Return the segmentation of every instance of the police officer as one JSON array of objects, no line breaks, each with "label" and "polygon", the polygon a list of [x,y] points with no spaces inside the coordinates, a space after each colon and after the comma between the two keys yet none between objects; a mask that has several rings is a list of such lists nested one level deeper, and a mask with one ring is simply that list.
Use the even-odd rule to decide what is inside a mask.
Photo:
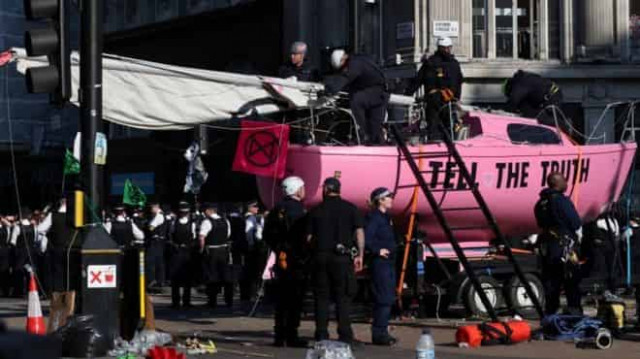
[{"label": "police officer", "polygon": [[66,215],[67,210],[66,199],[62,197],[59,207],[51,213],[49,213],[43,222],[51,227],[47,233],[49,258],[51,264],[50,268],[52,289],[53,292],[63,292],[66,288],[66,276],[67,250],[69,246],[74,238],[74,230],[71,226],[67,224]]},{"label": "police officer", "polygon": [[506,80],[503,85],[503,92],[507,99],[507,110],[517,113],[526,118],[538,118],[542,123],[554,125],[553,112],[546,108],[551,105],[560,106],[562,102],[562,91],[556,83],[537,74],[521,70],[518,70],[511,78]]},{"label": "police officer", "polygon": [[[217,298],[223,286],[233,282],[231,275],[230,261],[231,251],[229,240],[230,236],[230,225],[228,221],[217,214],[217,206],[211,203],[203,204],[205,217],[202,222],[199,232],[199,248],[203,256],[203,274],[207,289],[208,303],[211,308],[217,307]],[[231,307],[233,302],[233,291],[225,291],[225,301],[227,306]]]},{"label": "police officer", "polygon": [[275,268],[276,301],[275,308],[275,346],[306,347],[307,342],[299,337],[298,330],[300,322],[303,301],[306,288],[306,267],[307,254],[304,219],[305,213],[303,202],[305,195],[304,181],[300,178],[295,176],[291,176],[284,179],[282,183],[282,188],[285,198],[272,209],[266,220],[264,231],[264,238],[279,260]]},{"label": "police officer", "polygon": [[393,225],[388,211],[393,207],[393,194],[387,188],[381,187],[375,189],[369,197],[374,209],[367,215],[365,231],[365,246],[371,257],[370,268],[372,293],[374,301],[372,326],[371,330],[373,345],[393,345],[398,341],[388,333],[388,324],[394,299],[396,278],[395,265],[396,249],[397,245]]},{"label": "police officer", "polygon": [[437,41],[438,48],[435,54],[424,61],[416,77],[412,82],[405,92],[409,95],[413,95],[422,85],[424,88],[424,93],[426,104],[426,115],[428,123],[427,131],[432,140],[436,141],[442,140],[443,136],[440,126],[444,120],[445,129],[451,126],[450,119],[451,114],[447,105],[452,101],[461,99],[463,76],[460,65],[452,52],[453,41],[448,37],[440,37]]},{"label": "police officer", "polygon": [[385,117],[389,96],[386,85],[386,81],[383,71],[372,59],[363,55],[347,54],[344,50],[336,49],[331,55],[331,66],[339,72],[339,77],[331,78],[324,82],[327,94],[335,94],[344,88],[348,89],[350,100],[351,109],[358,126],[358,131],[361,141],[366,144],[383,144],[382,125]]},{"label": "police officer", "polygon": [[241,283],[241,299],[245,300],[249,300],[256,294],[258,282],[266,263],[267,249],[262,240],[264,221],[262,217],[258,215],[259,211],[259,206],[258,201],[253,200],[246,203],[246,212],[244,216],[245,221],[244,228],[246,243],[246,252],[244,256],[243,274]]},{"label": "police officer", "polygon": [[291,45],[290,60],[279,68],[278,73],[278,77],[287,79],[294,78],[298,81],[309,82],[315,82],[319,81],[319,75],[317,71],[310,66],[307,57],[307,44],[301,41],[296,41]]},{"label": "police officer", "polygon": [[182,303],[183,307],[191,307],[191,297],[192,275],[194,270],[196,270],[192,264],[192,255],[197,246],[195,241],[196,237],[196,223],[192,220],[189,203],[185,202],[180,202],[178,210],[178,216],[172,224],[170,235],[170,249],[172,253],[170,259],[170,272],[172,299],[172,307],[176,308],[180,308],[180,290],[182,287]]},{"label": "police officer", "polygon": [[162,286],[165,280],[165,265],[164,253],[166,240],[167,224],[164,214],[160,207],[159,203],[154,201],[149,203],[150,218],[145,227],[145,242],[146,250],[145,257],[150,289],[154,287],[158,288]]},{"label": "police officer", "polygon": [[13,295],[16,297],[23,297],[26,293],[26,285],[28,278],[28,273],[24,265],[30,265],[33,269],[33,257],[37,251],[36,240],[38,234],[38,230],[35,222],[31,220],[31,212],[27,209],[22,211],[24,216],[19,222],[15,224],[12,233],[11,243],[13,250],[12,275],[13,279],[13,286],[14,290]]},{"label": "police officer", "polygon": [[323,186],[323,202],[310,211],[307,226],[308,239],[312,246],[314,285],[316,305],[315,316],[316,323],[315,340],[329,340],[328,326],[330,297],[335,299],[338,324],[338,333],[340,341],[356,345],[360,344],[354,338],[350,320],[351,300],[355,294],[357,285],[354,272],[362,270],[364,247],[364,226],[363,219],[356,206],[340,198],[341,183],[337,178],[330,177],[325,180]]},{"label": "police officer", "polygon": [[582,314],[581,304],[579,262],[576,249],[581,239],[581,220],[571,200],[563,194],[567,191],[567,181],[561,173],[553,172],[547,178],[547,188],[540,193],[540,198],[535,207],[535,215],[538,225],[541,229],[538,239],[542,266],[542,279],[545,292],[545,314],[550,315],[555,314],[559,308],[560,302],[560,294],[563,286],[567,297],[568,308],[571,313]]},{"label": "police officer", "polygon": [[113,215],[113,219],[104,225],[105,229],[111,236],[114,241],[121,247],[127,248],[135,243],[133,242],[142,242],[144,239],[144,234],[140,228],[131,220],[126,216],[124,204],[117,204],[112,209]]},{"label": "police officer", "polygon": [[142,207],[137,206],[132,209],[131,219],[138,228],[143,229],[144,229],[147,221],[146,220],[144,211]]},{"label": "police officer", "polygon": [[10,271],[11,265],[11,251],[10,244],[12,225],[9,217],[0,216],[0,292],[3,297],[8,297],[10,293],[11,283]]}]

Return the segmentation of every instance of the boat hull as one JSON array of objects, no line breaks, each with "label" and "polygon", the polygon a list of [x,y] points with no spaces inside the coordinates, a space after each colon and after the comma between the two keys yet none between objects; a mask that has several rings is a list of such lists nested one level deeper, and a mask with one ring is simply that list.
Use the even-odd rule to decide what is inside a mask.
[{"label": "boat hull", "polygon": [[[458,145],[458,149],[478,185],[481,192],[504,234],[510,236],[528,235],[537,232],[533,208],[545,183],[546,176],[552,171],[562,171],[569,180],[568,194],[573,198],[579,213],[584,221],[593,220],[619,197],[627,177],[635,151],[635,144],[594,145],[590,146],[556,145],[532,146],[528,145],[484,146],[477,140]],[[342,196],[365,211],[371,190],[382,185],[396,191],[396,200],[392,213],[400,223],[408,216],[413,189],[401,187],[417,183],[407,163],[401,160],[396,147],[335,147],[290,145],[287,161],[287,175],[298,175],[305,180],[307,197],[305,203],[307,207],[316,206],[322,199],[322,182],[326,177],[339,176],[342,183]],[[418,161],[425,179],[429,184],[442,208],[477,207],[470,191],[459,191],[465,188],[454,163],[448,156],[436,154],[446,152],[445,144],[430,144],[409,148],[414,153],[428,153],[434,156]],[[432,243],[441,243],[446,240],[425,197],[420,193],[418,200],[419,227],[426,232]],[[487,224],[481,211],[448,211],[446,216],[452,226],[482,226]],[[270,178],[258,177],[258,185],[261,197],[266,205],[271,206],[281,198],[278,182]],[[469,245],[482,245],[492,238],[489,230],[469,230],[456,233],[457,239]]]}]

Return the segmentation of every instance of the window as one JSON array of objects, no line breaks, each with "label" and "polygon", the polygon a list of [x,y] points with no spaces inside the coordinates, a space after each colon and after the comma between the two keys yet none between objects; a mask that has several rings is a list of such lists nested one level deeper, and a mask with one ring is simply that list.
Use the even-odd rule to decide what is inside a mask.
[{"label": "window", "polygon": [[561,142],[559,137],[553,130],[539,126],[520,124],[509,124],[507,127],[507,132],[510,140],[516,144],[560,144]]},{"label": "window", "polygon": [[[474,58],[484,58],[495,55],[489,55],[488,46],[494,46],[496,58],[509,58],[532,59],[540,58],[540,46],[539,42],[542,29],[548,30],[548,51],[549,58],[560,58],[560,48],[561,28],[560,24],[561,0],[547,0],[548,6],[548,20],[544,24],[540,24],[540,0],[495,0],[495,9],[489,9],[489,2],[485,0],[472,0],[472,54]],[[489,32],[490,22],[496,31]],[[492,17],[488,16],[492,13]]]},{"label": "window", "polygon": [[487,58],[487,52],[487,0],[473,0],[472,16],[473,38],[473,52],[472,56],[475,58]]},{"label": "window", "polygon": [[548,56],[551,59],[558,59],[562,56],[560,56],[561,30],[562,32],[561,25],[560,17],[561,11],[561,0],[548,0],[548,36],[549,42],[548,47],[549,51]]},{"label": "window", "polygon": [[513,0],[495,0],[496,7],[495,11],[496,33],[496,57],[513,57],[513,5]]}]

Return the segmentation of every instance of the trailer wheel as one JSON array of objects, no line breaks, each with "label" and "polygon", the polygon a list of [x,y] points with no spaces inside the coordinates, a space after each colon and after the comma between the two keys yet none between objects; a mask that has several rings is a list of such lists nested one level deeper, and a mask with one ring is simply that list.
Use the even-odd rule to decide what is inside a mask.
[{"label": "trailer wheel", "polygon": [[[518,277],[514,275],[506,283],[504,293],[509,307],[522,316],[529,316],[536,311],[535,310],[533,302],[527,293],[525,288]],[[540,303],[544,308],[544,288],[539,278],[533,274],[525,273],[526,281],[530,284]]]},{"label": "trailer wheel", "polygon": [[[493,308],[496,309],[504,306],[504,299],[500,288],[500,284],[495,278],[488,276],[483,275],[478,276],[478,280]],[[480,297],[473,286],[470,281],[467,281],[466,286],[463,292],[463,303],[469,314],[476,316],[487,316],[487,311],[481,301]]]}]

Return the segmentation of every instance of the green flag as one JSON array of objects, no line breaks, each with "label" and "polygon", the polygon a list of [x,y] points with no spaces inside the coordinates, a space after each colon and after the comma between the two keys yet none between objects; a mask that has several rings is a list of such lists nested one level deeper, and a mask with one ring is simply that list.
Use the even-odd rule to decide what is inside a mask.
[{"label": "green flag", "polygon": [[63,171],[64,175],[77,174],[81,173],[80,172],[80,165],[79,161],[75,158],[72,152],[71,152],[67,149],[65,153],[64,164],[64,169]]},{"label": "green flag", "polygon": [[123,204],[142,207],[146,204],[146,196],[142,190],[137,186],[132,183],[128,178],[124,185],[123,200]]}]

